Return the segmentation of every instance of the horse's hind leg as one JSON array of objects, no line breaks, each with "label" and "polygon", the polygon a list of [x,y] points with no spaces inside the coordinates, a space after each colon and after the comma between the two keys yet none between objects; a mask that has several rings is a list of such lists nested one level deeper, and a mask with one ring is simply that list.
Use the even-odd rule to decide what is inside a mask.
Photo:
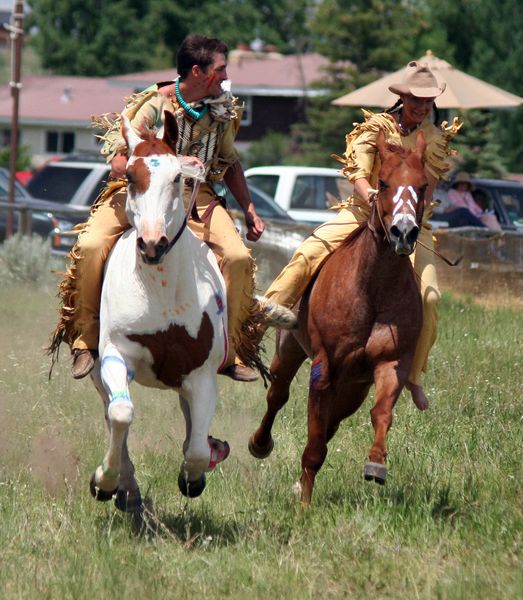
[{"label": "horse's hind leg", "polygon": [[306,354],[291,333],[283,331],[278,335],[277,350],[271,365],[271,372],[272,380],[267,395],[267,410],[258,428],[250,437],[248,446],[251,454],[255,457],[261,459],[266,457],[272,452],[274,444],[271,432],[275,417],[279,411],[288,401],[290,385],[299,368],[306,358]]},{"label": "horse's hind leg", "polygon": [[385,465],[387,454],[386,437],[393,420],[393,409],[402,388],[396,369],[396,363],[391,363],[375,370],[375,403],[371,411],[371,419],[374,430],[374,441],[369,454],[369,461],[364,468],[364,476],[366,480],[374,480],[378,483],[384,485],[387,475],[387,469]]},{"label": "horse's hind leg", "polygon": [[123,358],[115,347],[110,345],[105,350],[101,359],[102,365],[100,371],[96,370],[93,374],[93,381],[104,401],[105,415],[110,435],[109,448],[101,464],[97,468],[91,479],[91,493],[99,500],[108,500],[117,493],[116,504],[121,510],[134,511],[141,505],[140,492],[134,476],[134,468],[128,454],[127,443],[128,430],[133,418],[133,407],[129,394],[127,376],[127,368]]}]

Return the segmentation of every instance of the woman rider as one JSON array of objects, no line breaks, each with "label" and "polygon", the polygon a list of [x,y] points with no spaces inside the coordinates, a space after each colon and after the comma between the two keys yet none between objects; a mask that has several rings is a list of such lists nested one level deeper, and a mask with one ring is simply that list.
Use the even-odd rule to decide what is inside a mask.
[{"label": "woman rider", "polygon": [[449,169],[445,159],[453,152],[448,149],[449,142],[461,126],[457,120],[448,128],[444,122],[439,130],[430,121],[430,116],[435,106],[435,98],[443,93],[446,84],[440,85],[427,65],[412,61],[407,65],[404,81],[390,86],[389,90],[400,96],[393,108],[377,115],[364,110],[365,121],[354,128],[346,137],[346,151],[343,158],[335,157],[345,165],[341,172],[354,184],[354,194],[341,204],[339,212],[307,238],[297,250],[289,263],[271,285],[265,295],[267,300],[291,307],[299,300],[317,269],[327,255],[334,251],[358,224],[367,220],[370,214],[370,201],[376,192],[380,167],[380,160],[375,145],[377,135],[380,130],[384,131],[387,141],[408,148],[414,148],[418,131],[423,130],[427,144],[425,154],[425,169],[429,184],[425,196],[425,208],[423,223],[415,253],[411,258],[419,280],[423,303],[423,324],[407,386],[417,407],[422,411],[429,406],[421,384],[421,373],[426,370],[428,354],[436,338],[437,316],[437,304],[440,297],[433,260],[433,241],[428,220],[432,211],[431,203],[432,193],[437,183]]}]

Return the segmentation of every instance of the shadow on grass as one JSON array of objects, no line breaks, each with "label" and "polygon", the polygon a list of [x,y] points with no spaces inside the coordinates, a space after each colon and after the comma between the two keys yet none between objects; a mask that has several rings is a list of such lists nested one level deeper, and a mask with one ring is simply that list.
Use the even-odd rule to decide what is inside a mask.
[{"label": "shadow on grass", "polygon": [[155,509],[153,499],[146,496],[140,509],[134,512],[126,513],[116,509],[109,518],[100,516],[95,519],[100,530],[106,531],[109,525],[112,531],[127,531],[134,537],[138,539],[150,540],[156,538],[170,539],[185,549],[196,549],[229,546],[235,543],[241,534],[241,524],[237,522],[227,521],[222,518],[217,520],[215,516],[205,510],[199,511],[187,505],[180,514],[166,513]]},{"label": "shadow on grass", "polygon": [[405,517],[424,514],[429,514],[434,521],[445,522],[453,524],[458,520],[466,518],[468,511],[466,507],[453,497],[451,485],[447,483],[441,483],[441,485],[428,487],[422,484],[416,486],[411,483],[403,485],[390,482],[383,486],[379,486],[372,482],[366,482],[362,485],[351,480],[351,486],[329,491],[321,497],[316,494],[312,503],[321,502],[332,509],[339,505],[355,511],[375,510],[379,512],[385,511],[392,505]]}]

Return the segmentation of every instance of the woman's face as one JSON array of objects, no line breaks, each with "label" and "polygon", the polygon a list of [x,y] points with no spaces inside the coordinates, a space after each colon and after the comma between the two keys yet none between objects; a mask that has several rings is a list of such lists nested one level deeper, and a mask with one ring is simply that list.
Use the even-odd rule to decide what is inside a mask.
[{"label": "woman's face", "polygon": [[401,97],[403,104],[402,115],[404,124],[415,125],[419,125],[431,112],[433,108],[435,98],[422,98],[407,94],[402,94]]}]

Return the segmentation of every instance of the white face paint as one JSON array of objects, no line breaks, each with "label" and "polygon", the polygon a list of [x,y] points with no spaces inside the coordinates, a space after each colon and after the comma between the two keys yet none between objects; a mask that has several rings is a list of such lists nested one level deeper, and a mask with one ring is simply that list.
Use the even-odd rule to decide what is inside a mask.
[{"label": "white face paint", "polygon": [[393,220],[392,225],[396,224],[400,221],[406,219],[412,221],[413,224],[417,226],[416,219],[416,209],[418,202],[418,197],[413,187],[409,186],[406,188],[409,193],[410,197],[404,198],[403,195],[405,190],[405,186],[399,186],[393,198],[394,207],[393,212]]}]

